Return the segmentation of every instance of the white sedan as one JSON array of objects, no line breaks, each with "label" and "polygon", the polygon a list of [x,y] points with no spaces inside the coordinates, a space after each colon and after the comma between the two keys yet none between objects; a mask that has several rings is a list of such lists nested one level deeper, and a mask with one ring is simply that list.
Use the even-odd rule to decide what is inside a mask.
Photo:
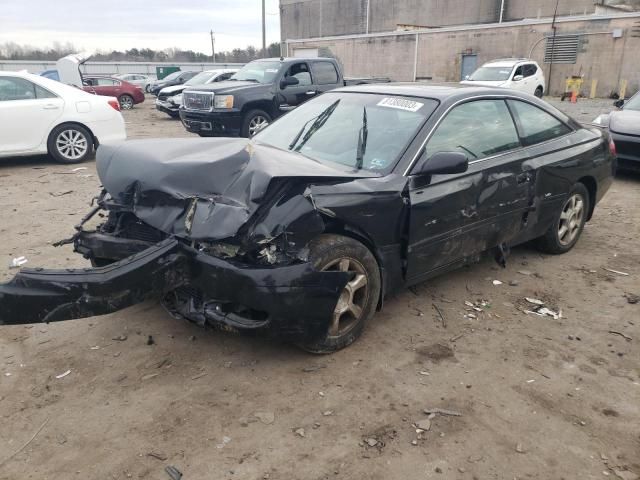
[{"label": "white sedan", "polygon": [[67,164],[81,162],[92,156],[99,144],[118,142],[126,139],[125,123],[116,98],[92,95],[77,88],[39,76],[23,72],[0,72],[0,157],[23,156],[49,153],[58,162]]}]

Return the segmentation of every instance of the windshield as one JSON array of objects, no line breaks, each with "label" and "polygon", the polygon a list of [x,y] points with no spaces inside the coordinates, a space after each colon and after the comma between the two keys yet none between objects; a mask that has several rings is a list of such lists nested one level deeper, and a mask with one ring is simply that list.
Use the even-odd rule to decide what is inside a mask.
[{"label": "windshield", "polygon": [[255,61],[246,65],[231,77],[231,80],[246,81],[255,81],[261,83],[272,83],[282,65],[281,62],[275,61],[271,62],[265,61]]},{"label": "windshield", "polygon": [[314,160],[337,163],[357,170],[362,169],[383,173],[388,173],[415,136],[418,130],[436,108],[437,101],[430,99],[374,94],[352,93],[327,93],[298,107],[255,136],[253,141],[273,146],[280,149],[298,152]]},{"label": "windshield", "polygon": [[508,80],[511,73],[512,69],[511,67],[481,67],[474,72],[469,78],[469,80],[476,81],[503,81]]},{"label": "windshield", "polygon": [[197,74],[193,77],[187,81],[186,81],[184,85],[186,86],[197,85],[202,85],[207,83],[215,73],[203,71]]},{"label": "windshield", "polygon": [[632,97],[624,104],[623,109],[626,110],[636,110],[640,111],[640,94],[637,94]]},{"label": "windshield", "polygon": [[180,76],[183,72],[181,71],[177,71],[168,75],[161,80],[160,79],[161,82],[170,81],[175,79]]}]

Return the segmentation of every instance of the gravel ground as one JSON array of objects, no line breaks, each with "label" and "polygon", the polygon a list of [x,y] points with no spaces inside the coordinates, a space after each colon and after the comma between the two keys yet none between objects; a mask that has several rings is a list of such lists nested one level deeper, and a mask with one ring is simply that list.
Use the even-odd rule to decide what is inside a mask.
[{"label": "gravel ground", "polygon": [[[0,479],[168,479],[164,466],[173,465],[184,473],[184,479],[484,479],[634,479],[640,471],[640,304],[630,304],[631,293],[640,294],[640,176],[618,176],[574,250],[564,256],[546,256],[527,246],[516,247],[503,271],[491,260],[445,275],[389,298],[356,345],[330,356],[311,356],[289,346],[263,340],[210,331],[171,318],[153,301],[104,317],[45,325],[0,327]],[[50,243],[70,235],[99,187],[93,161],[77,172],[43,158],[3,160],[0,166],[0,282],[13,274],[6,266],[12,257],[26,255],[30,266],[86,266],[86,262],[66,247],[54,249]],[[155,111],[150,100],[125,114],[130,138],[188,136],[179,122]],[[579,120],[588,121],[610,108],[611,101],[552,102]],[[561,319],[524,314],[521,310],[525,297],[536,297],[564,313]],[[456,410],[461,416],[435,415],[428,431],[417,433],[414,424],[427,418],[424,408]],[[470,313],[464,301],[487,303]],[[436,304],[446,318],[446,329],[432,305]],[[625,277],[604,268],[627,272]]]}]

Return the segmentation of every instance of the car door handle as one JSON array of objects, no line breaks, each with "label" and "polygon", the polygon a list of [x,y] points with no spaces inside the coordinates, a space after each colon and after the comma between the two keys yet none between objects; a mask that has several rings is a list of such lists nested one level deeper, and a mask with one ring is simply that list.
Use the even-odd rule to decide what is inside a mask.
[{"label": "car door handle", "polygon": [[47,104],[43,106],[43,109],[58,109],[59,107],[57,105],[53,104]]}]

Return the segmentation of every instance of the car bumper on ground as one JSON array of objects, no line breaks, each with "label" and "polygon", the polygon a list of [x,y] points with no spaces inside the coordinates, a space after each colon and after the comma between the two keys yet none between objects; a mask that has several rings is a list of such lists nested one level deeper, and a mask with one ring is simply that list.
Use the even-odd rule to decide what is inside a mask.
[{"label": "car bumper on ground", "polygon": [[342,272],[318,272],[309,263],[303,262],[279,266],[247,265],[205,254],[172,237],[155,244],[122,239],[93,232],[80,232],[75,239],[77,252],[122,259],[105,267],[61,270],[23,269],[7,284],[0,284],[0,324],[21,324],[83,318],[110,313],[151,298],[171,297],[176,300],[165,304],[172,313],[200,323],[241,331],[263,330],[280,338],[296,341],[314,339],[326,333],[339,297],[351,274]]},{"label": "car bumper on ground", "polygon": [[239,112],[228,112],[222,113],[218,112],[202,113],[187,111],[180,108],[180,118],[187,131],[205,136],[236,136],[240,134],[242,123],[242,114]]}]

